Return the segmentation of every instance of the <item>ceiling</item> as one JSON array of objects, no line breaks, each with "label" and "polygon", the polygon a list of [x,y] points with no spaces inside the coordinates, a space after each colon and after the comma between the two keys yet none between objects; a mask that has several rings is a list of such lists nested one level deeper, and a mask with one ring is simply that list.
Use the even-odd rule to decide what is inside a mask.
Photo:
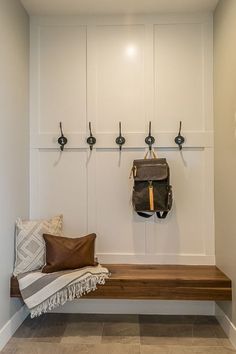
[{"label": "ceiling", "polygon": [[27,11],[31,15],[41,15],[45,16],[50,15],[98,15],[105,14],[103,15],[112,14],[142,14],[159,13],[163,14],[170,13],[180,13],[213,12],[219,0],[21,0],[22,3]]}]

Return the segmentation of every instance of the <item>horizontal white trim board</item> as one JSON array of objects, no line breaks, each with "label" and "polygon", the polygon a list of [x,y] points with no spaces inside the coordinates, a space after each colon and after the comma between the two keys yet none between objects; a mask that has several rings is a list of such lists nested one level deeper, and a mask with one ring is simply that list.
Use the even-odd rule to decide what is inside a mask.
[{"label": "horizontal white trim board", "polygon": [[29,312],[26,307],[27,306],[22,306],[12,317],[0,330],[0,351],[1,351],[13,335],[15,332],[25,319],[28,316]]},{"label": "horizontal white trim board", "polygon": [[227,335],[233,346],[236,348],[236,327],[231,321],[228,317],[223,311],[216,303],[215,306],[215,315],[221,326]]},{"label": "horizontal white trim board", "polygon": [[61,25],[65,26],[88,25],[123,25],[132,24],[136,25],[141,23],[142,24],[158,24],[195,23],[204,23],[208,24],[212,19],[212,13],[204,13],[174,14],[159,14],[150,15],[152,14],[128,15],[92,15],[84,16],[86,15],[76,16],[31,16],[30,18],[31,26],[43,25],[46,26],[54,26]]},{"label": "horizontal white trim board", "polygon": [[[182,147],[191,148],[200,148],[213,147],[213,131],[200,132],[202,131],[195,132],[187,131],[189,132],[181,132],[185,138],[185,142]],[[57,141],[60,134],[59,129],[58,132],[52,133],[41,133],[31,134],[31,148],[46,149],[59,147]],[[169,148],[178,147],[174,141],[174,140],[177,135],[177,130],[172,132],[152,132],[152,134],[156,140],[154,147],[163,148]],[[99,133],[93,132],[93,134],[97,140],[96,144],[93,148],[102,149],[118,148],[115,140],[119,133]],[[148,133],[135,132],[129,133],[121,132],[127,140],[122,148],[144,148],[148,146],[145,143],[145,139]],[[86,140],[90,133],[66,133],[64,128],[64,134],[68,139],[68,143],[65,148],[76,149],[83,149],[88,148]]]},{"label": "horizontal white trim board", "polygon": [[128,254],[122,253],[97,253],[96,255],[101,263],[112,264],[120,263],[143,264],[168,264],[191,265],[215,265],[215,255],[195,254],[142,254],[126,253]]},{"label": "horizontal white trim board", "polygon": [[213,301],[178,301],[156,300],[99,300],[85,299],[81,299],[66,303],[63,307],[56,308],[53,312],[60,313],[83,313],[106,314],[151,314],[174,315],[214,315],[214,309],[215,309]]}]

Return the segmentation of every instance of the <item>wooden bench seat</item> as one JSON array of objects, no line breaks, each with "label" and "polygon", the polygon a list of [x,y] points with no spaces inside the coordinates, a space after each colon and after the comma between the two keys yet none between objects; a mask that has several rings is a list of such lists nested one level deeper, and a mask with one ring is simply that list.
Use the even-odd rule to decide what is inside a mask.
[{"label": "wooden bench seat", "polygon": [[[202,266],[198,265],[194,266],[184,265],[143,265],[121,264],[104,265],[111,271],[111,277],[107,280],[105,285],[99,286],[97,290],[85,296],[86,298],[101,299],[119,299],[174,300],[205,300],[224,301],[232,299],[231,280],[215,266]],[[14,277],[11,278],[11,297],[21,297],[17,279]]]}]

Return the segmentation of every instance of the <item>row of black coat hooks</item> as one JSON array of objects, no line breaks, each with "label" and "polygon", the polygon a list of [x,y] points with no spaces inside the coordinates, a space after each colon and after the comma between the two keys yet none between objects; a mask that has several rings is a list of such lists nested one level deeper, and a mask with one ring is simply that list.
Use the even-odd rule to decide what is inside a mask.
[{"label": "row of black coat hooks", "polygon": [[[182,122],[180,121],[178,134],[175,138],[174,140],[177,145],[178,145],[180,151],[181,149],[182,151],[182,147],[185,142],[185,140],[184,135],[183,137],[181,133],[182,127]],[[126,141],[125,137],[122,135],[121,122],[119,122],[119,134],[116,139],[115,141],[119,148],[121,152],[122,148]],[[60,146],[60,150],[63,151],[66,144],[67,144],[68,140],[64,135],[63,132],[62,128],[62,124],[61,121],[59,125],[61,134],[59,138],[58,139],[58,143]],[[151,127],[151,122],[149,122],[149,131],[148,135],[145,139],[145,143],[148,145],[150,152],[152,149],[152,147],[155,142],[155,138],[152,136]],[[89,122],[89,135],[87,139],[87,144],[89,145],[91,152],[93,148],[93,147],[96,143],[96,138],[93,136],[92,131],[91,122]]]}]

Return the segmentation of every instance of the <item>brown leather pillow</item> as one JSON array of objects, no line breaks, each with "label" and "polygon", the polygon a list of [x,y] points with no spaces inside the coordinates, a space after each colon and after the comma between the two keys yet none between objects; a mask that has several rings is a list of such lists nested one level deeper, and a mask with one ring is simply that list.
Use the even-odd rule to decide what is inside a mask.
[{"label": "brown leather pillow", "polygon": [[81,268],[87,266],[91,266],[98,265],[94,258],[95,246],[95,241],[96,235],[94,233],[83,237],[77,238],[60,237],[48,234],[43,235],[46,245],[46,264],[41,271],[44,273],[49,273],[64,270]]}]

